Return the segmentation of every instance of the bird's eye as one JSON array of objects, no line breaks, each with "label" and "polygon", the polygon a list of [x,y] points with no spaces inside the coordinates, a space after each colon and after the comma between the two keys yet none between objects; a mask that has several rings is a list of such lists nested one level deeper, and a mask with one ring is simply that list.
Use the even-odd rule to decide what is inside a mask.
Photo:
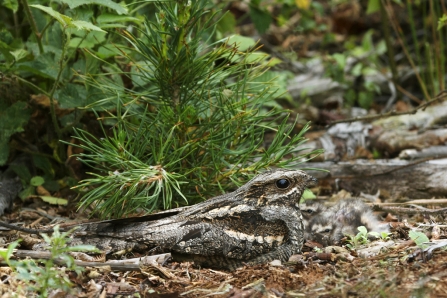
[{"label": "bird's eye", "polygon": [[284,179],[280,179],[276,181],[276,186],[281,189],[285,189],[289,187],[290,185],[290,184],[289,180],[282,178]]},{"label": "bird's eye", "polygon": [[328,228],[324,230],[323,233],[328,233],[332,230]]},{"label": "bird's eye", "polygon": [[313,212],[313,210],[312,209],[308,209],[304,211],[310,214],[314,213]]}]

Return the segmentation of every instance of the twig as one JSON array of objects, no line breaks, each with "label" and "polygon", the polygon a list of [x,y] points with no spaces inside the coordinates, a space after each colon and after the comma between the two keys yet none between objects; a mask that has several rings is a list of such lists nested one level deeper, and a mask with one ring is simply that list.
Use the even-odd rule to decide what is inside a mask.
[{"label": "twig", "polygon": [[25,228],[15,225],[6,223],[2,221],[0,221],[0,226],[3,227],[13,230],[24,232],[30,234],[50,233],[55,232],[53,231],[55,230],[51,229],[42,230]]},{"label": "twig", "polygon": [[438,101],[442,101],[441,99],[447,96],[447,90],[442,90],[437,96],[414,108],[408,111],[398,112],[394,110],[384,113],[376,115],[369,115],[361,117],[357,117],[346,119],[338,120],[334,121],[327,125],[330,127],[338,123],[350,123],[358,121],[369,121],[387,117],[411,114],[415,114],[418,110],[424,109],[433,103]]},{"label": "twig", "polygon": [[38,45],[40,55],[44,53],[44,50],[41,39],[42,37],[41,33],[39,32],[34,18],[32,14],[27,0],[21,0],[21,3],[23,7],[23,11],[24,11],[27,18],[34,34],[36,38],[36,41]]},{"label": "twig", "polygon": [[[394,56],[394,50],[391,39],[390,26],[390,22],[386,10],[384,1],[379,1],[381,19],[382,21],[382,28],[387,49],[388,59],[392,75],[392,82],[394,86],[397,86],[398,78],[398,73]],[[392,101],[387,102],[387,107],[391,107]],[[401,95],[397,92],[397,98],[400,99]]]},{"label": "twig", "polygon": [[[396,17],[392,16],[392,12],[389,10],[392,10],[392,5],[390,1],[391,0],[382,0],[383,2],[386,1],[389,9],[385,9],[385,10],[388,15],[388,17],[396,35],[397,40],[401,46],[401,47],[413,70],[426,99],[430,97],[425,84],[421,77],[417,68],[412,58],[412,57],[408,51],[408,47],[406,46],[402,37],[402,33],[403,31],[401,27],[400,26],[399,22],[395,21],[398,19]],[[384,5],[385,3],[381,4]],[[394,9],[393,12],[394,14]]]},{"label": "twig", "polygon": [[416,161],[402,166],[379,173],[369,174],[364,176],[364,177],[375,176],[390,174],[390,173],[401,170],[405,168],[414,166],[418,164],[424,163],[431,160],[440,159],[447,157],[447,156],[437,156],[435,157],[429,157],[422,159]]},{"label": "twig", "polygon": [[412,100],[418,103],[419,104],[421,104],[423,101],[419,99],[419,98],[415,96],[399,85],[396,85],[397,89],[406,96],[410,98]]},{"label": "twig", "polygon": [[381,211],[393,213],[412,214],[440,214],[445,213],[447,212],[447,208],[437,209],[433,210],[427,209],[423,210],[419,209],[408,208],[402,207],[386,207],[375,204],[371,207],[376,211]]},{"label": "twig", "polygon": [[[165,258],[170,256],[170,253],[160,255],[148,256],[142,258],[123,260],[113,260],[105,262],[90,262],[75,260],[75,264],[79,266],[87,267],[95,267],[110,266],[111,270],[122,271],[140,271],[140,264],[151,263],[149,262],[154,261],[158,263],[162,262]],[[46,251],[19,250],[14,251],[14,256],[18,258],[46,259],[51,258],[51,253]],[[55,261],[56,264],[62,265],[66,264],[66,260],[58,258]],[[8,265],[4,262],[0,262],[1,265]]]}]

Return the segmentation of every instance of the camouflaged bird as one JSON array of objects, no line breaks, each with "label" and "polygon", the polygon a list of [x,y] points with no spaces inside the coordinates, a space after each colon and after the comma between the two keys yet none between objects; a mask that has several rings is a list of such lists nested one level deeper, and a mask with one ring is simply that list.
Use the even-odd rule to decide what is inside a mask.
[{"label": "camouflaged bird", "polygon": [[309,199],[305,201],[300,203],[299,204],[299,208],[302,214],[303,220],[303,224],[305,232],[304,235],[305,240],[311,240],[313,236],[309,233],[311,232],[310,223],[313,218],[317,217],[322,213],[327,210],[327,208],[323,203],[321,200],[313,199]]},{"label": "camouflaged bird", "polygon": [[331,207],[319,215],[314,217],[310,220],[309,225],[306,229],[306,235],[309,235],[309,239],[320,243],[326,246],[340,244],[341,240],[347,235],[357,235],[359,226],[365,226],[368,232],[389,232],[388,225],[381,223],[366,204],[357,199],[347,199],[345,200],[341,200]]},{"label": "camouflaged bird", "polygon": [[205,266],[224,268],[232,270],[244,264],[258,264],[277,259],[285,261],[292,255],[300,252],[304,239],[303,223],[298,204],[305,188],[315,183],[316,179],[302,171],[278,169],[260,174],[244,185],[233,192],[219,196],[193,206],[144,217],[105,221],[80,225],[71,244],[92,244],[108,253],[123,250],[133,250],[141,252],[171,252],[175,258],[187,258]]}]

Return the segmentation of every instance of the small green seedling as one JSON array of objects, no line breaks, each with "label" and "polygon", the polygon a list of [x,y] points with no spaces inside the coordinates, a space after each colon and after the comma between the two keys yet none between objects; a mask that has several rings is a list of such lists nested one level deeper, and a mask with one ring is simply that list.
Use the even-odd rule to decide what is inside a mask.
[{"label": "small green seedling", "polygon": [[321,253],[324,251],[322,249],[318,247],[314,247],[313,250],[317,253]]},{"label": "small green seedling", "polygon": [[379,238],[384,241],[389,240],[390,238],[391,233],[389,233],[384,231],[380,233],[376,232],[368,232],[368,235],[375,236],[373,237]]},{"label": "small green seedling", "polygon": [[361,226],[357,228],[359,231],[360,232],[356,235],[347,235],[348,239],[347,241],[349,242],[347,245],[348,248],[353,250],[354,249],[358,248],[360,246],[368,243],[369,241],[367,237],[368,233],[366,228],[365,226]]},{"label": "small green seedling", "polygon": [[[74,229],[67,232],[60,233],[59,226],[55,226],[53,234],[50,236],[43,234],[42,235],[50,250],[50,258],[46,260],[40,259],[12,260],[13,252],[18,245],[20,241],[15,241],[9,244],[7,248],[0,251],[0,256],[13,271],[12,277],[18,280],[23,281],[26,286],[26,294],[35,293],[37,297],[47,297],[52,290],[59,289],[67,293],[73,292],[73,285],[69,278],[67,271],[73,271],[80,274],[85,268],[76,265],[74,259],[69,253],[74,251],[93,252],[100,252],[94,246],[88,245],[82,245],[70,247],[66,244],[68,236],[72,233]],[[54,266],[57,264],[63,264],[63,267]],[[23,291],[23,289],[18,290]]]},{"label": "small green seedling", "polygon": [[365,226],[361,226],[359,227],[358,228],[359,232],[356,236],[350,235],[346,235],[348,238],[348,242],[347,247],[351,249],[355,249],[362,245],[366,244],[370,242],[367,236],[371,236],[382,239],[383,240],[387,240],[391,238],[389,237],[392,233],[384,232],[379,233],[377,232],[368,232]]}]

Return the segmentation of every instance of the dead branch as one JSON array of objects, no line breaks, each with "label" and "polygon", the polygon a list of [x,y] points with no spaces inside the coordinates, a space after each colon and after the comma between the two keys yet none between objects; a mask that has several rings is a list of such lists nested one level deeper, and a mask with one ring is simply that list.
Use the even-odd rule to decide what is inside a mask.
[{"label": "dead branch", "polygon": [[[75,260],[75,264],[79,266],[86,267],[97,267],[110,266],[111,269],[117,271],[140,271],[140,265],[148,264],[155,262],[162,264],[169,258],[172,256],[169,252],[164,254],[155,255],[151,256],[147,256],[140,258],[135,258],[123,260],[111,260],[104,262],[90,262]],[[14,250],[14,256],[18,258],[30,258],[35,260],[40,259],[46,260],[51,258],[51,254],[46,251],[20,250]],[[65,261],[58,257],[54,262],[59,265],[64,265]],[[7,265],[3,260],[0,264]]]},{"label": "dead branch", "polygon": [[398,112],[394,110],[388,112],[375,115],[369,115],[365,116],[339,120],[334,121],[327,125],[328,128],[338,123],[350,123],[358,121],[370,121],[383,118],[394,116],[411,114],[415,114],[420,110],[424,109],[430,105],[435,102],[441,102],[443,98],[447,96],[447,90],[443,90],[435,97],[416,107],[408,111]]},{"label": "dead branch", "polygon": [[447,208],[437,209],[432,210],[428,209],[419,209],[400,207],[389,207],[381,206],[377,204],[373,204],[375,205],[372,205],[373,210],[393,213],[410,214],[442,214],[447,212]]}]

